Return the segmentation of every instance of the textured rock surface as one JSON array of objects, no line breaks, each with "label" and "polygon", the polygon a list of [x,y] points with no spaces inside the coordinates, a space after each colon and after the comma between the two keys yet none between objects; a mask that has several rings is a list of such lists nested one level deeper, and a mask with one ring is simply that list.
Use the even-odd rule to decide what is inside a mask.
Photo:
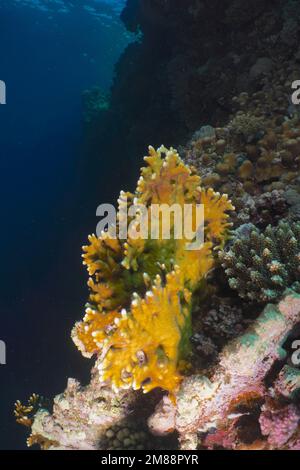
[{"label": "textured rock surface", "polygon": [[[158,408],[157,415],[158,426],[155,425],[156,415],[151,417],[152,430],[161,434],[167,433],[170,429],[163,429],[162,422],[169,423],[167,414],[174,424],[174,428],[179,432],[181,447],[185,449],[195,449],[198,445],[210,446],[214,435],[214,445],[237,449],[246,444],[239,436],[239,424],[243,417],[260,414],[262,404],[273,395],[272,387],[267,385],[265,380],[275,364],[279,363],[285,359],[287,353],[282,347],[289,333],[296,324],[300,322],[300,296],[290,293],[278,306],[268,305],[263,312],[246,333],[226,347],[220,356],[218,365],[211,379],[203,376],[193,376],[185,380],[177,396],[176,406],[169,403],[169,410],[166,404]],[[285,442],[270,439],[262,445],[268,448],[277,448],[288,444],[287,442],[298,428],[296,418],[299,408],[295,405],[288,409],[292,411],[291,426],[293,430]],[[287,427],[289,413],[283,412],[284,420],[282,424],[283,428]],[[162,409],[166,414],[162,420]],[[259,432],[257,438],[263,439]],[[176,413],[174,421],[171,417]],[[265,426],[264,433],[268,434]],[[280,415],[275,417],[280,419]],[[225,445],[225,436],[227,440]]]},{"label": "textured rock surface", "polygon": [[94,369],[91,382],[88,386],[82,387],[75,379],[69,379],[66,390],[61,394],[55,397],[53,404],[53,414],[44,409],[39,410],[35,417],[32,427],[31,435],[28,440],[28,445],[38,444],[43,448],[73,450],[95,450],[100,448],[100,442],[106,430],[114,424],[118,423],[128,415],[128,408],[130,401],[130,397],[128,393],[122,393],[116,394],[112,392],[111,388],[99,382],[97,374]]}]

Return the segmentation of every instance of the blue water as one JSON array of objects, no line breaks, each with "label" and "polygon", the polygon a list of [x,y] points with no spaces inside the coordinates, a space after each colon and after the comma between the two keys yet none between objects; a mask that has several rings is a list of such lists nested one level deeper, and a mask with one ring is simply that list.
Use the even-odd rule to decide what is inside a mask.
[{"label": "blue water", "polygon": [[1,392],[0,409],[0,449],[25,449],[26,431],[15,425],[12,414],[14,400],[25,400],[33,391],[49,397],[62,391],[69,376],[75,376],[87,381],[90,362],[82,358],[70,340],[70,332],[75,320],[80,318],[87,293],[85,285],[86,276],[81,264],[81,247],[88,233],[95,230],[95,211],[97,204],[115,199],[119,189],[106,179],[117,165],[117,156],[99,155],[97,192],[90,182],[89,174],[95,170],[86,163],[82,119],[82,90],[97,85],[107,91],[112,81],[114,64],[130,39],[118,18],[125,0],[99,0],[81,1],[1,0],[0,12],[0,79],[5,81],[7,86],[7,104],[0,107],[0,133],[1,137],[0,158],[1,232],[0,310],[1,316],[0,339],[5,341],[7,346],[7,365],[0,367]]}]

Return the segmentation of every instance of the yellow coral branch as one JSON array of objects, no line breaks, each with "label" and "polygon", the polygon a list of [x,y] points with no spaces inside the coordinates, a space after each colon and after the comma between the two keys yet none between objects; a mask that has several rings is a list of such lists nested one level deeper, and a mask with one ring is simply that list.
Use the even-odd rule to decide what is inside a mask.
[{"label": "yellow coral branch", "polygon": [[[170,390],[175,389],[181,379],[178,372],[179,352],[179,346],[184,328],[190,312],[189,302],[190,298],[190,292],[184,290],[182,275],[179,269],[167,275],[166,283],[163,287],[161,277],[157,276],[151,290],[147,292],[143,299],[136,295],[131,304],[130,312],[122,311],[122,317],[117,321],[118,329],[109,342],[110,348],[101,366],[101,379],[106,380],[111,380],[112,384],[116,389],[131,387],[135,389],[143,388],[145,392],[157,387]],[[183,291],[187,300],[183,303],[180,295]]]},{"label": "yellow coral branch", "polygon": [[[170,216],[171,239],[164,239],[161,229],[157,238],[136,239],[129,234],[128,239],[111,239],[106,232],[99,239],[94,235],[89,237],[90,245],[84,247],[83,259],[90,276],[88,283],[90,294],[85,316],[82,322],[76,324],[72,334],[73,340],[83,354],[89,357],[96,353],[101,354],[100,373],[102,379],[111,381],[113,388],[142,388],[145,392],[158,387],[174,392],[180,381],[180,363],[188,355],[191,318],[191,301],[192,293],[214,265],[213,249],[220,246],[224,242],[229,225],[227,211],[234,209],[226,195],[222,196],[211,189],[201,190],[201,179],[193,170],[183,163],[176,150],[162,147],[157,150],[150,146],[148,156],[144,158],[147,164],[143,169],[134,194],[121,192],[119,202],[118,223],[124,222],[124,209],[137,209],[141,204],[148,209],[147,218],[149,229],[160,222],[160,214],[154,220],[150,216],[150,210],[154,204],[178,205],[182,210],[187,203],[194,208],[199,204],[203,204],[205,221],[204,234],[204,243],[195,250],[187,250],[187,240],[184,236],[180,238],[174,236],[175,216]],[[132,224],[137,231],[143,223],[139,210],[134,210],[134,215],[125,223]]]}]

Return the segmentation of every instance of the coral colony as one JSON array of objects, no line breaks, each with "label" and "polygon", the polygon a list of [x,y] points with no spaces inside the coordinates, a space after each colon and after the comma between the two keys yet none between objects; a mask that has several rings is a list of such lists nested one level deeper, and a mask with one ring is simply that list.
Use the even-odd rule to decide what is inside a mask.
[{"label": "coral colony", "polygon": [[[103,238],[89,237],[90,244],[84,248],[83,258],[89,274],[90,297],[83,321],[75,326],[72,336],[75,343],[83,355],[90,357],[96,353],[104,356],[98,367],[101,380],[110,380],[114,390],[133,388],[149,391],[156,387],[160,387],[171,392],[175,391],[181,379],[180,370],[189,353],[189,340],[191,324],[191,314],[192,294],[214,264],[213,250],[225,242],[227,224],[227,211],[234,209],[227,197],[214,193],[212,189],[205,190],[201,189],[199,176],[195,175],[182,161],[176,151],[162,148],[157,151],[150,147],[150,155],[144,159],[148,166],[141,169],[141,176],[134,194],[127,193],[126,204],[142,204],[149,207],[154,203],[175,204],[195,204],[200,203],[204,204],[206,225],[205,242],[198,250],[186,251],[186,239],[127,239],[123,241],[110,238],[108,233],[103,233]],[[121,193],[119,201],[120,210],[118,219],[122,218],[121,208],[124,203],[124,193]],[[131,223],[141,225],[139,212]]]},{"label": "coral colony", "polygon": [[[132,20],[129,0],[122,17],[131,31],[140,26],[148,42],[126,51],[117,73],[122,86],[112,88],[111,102],[98,88],[86,93],[86,123],[98,121],[99,113],[120,112],[123,134],[132,140],[132,127],[141,141],[148,141],[143,132],[151,133],[160,104],[167,75],[170,82],[170,106],[165,123],[156,130],[179,140],[186,130],[179,149],[151,146],[135,190],[120,193],[114,230],[118,237],[111,236],[112,227],[105,231],[102,225],[83,248],[83,264],[87,270],[89,295],[83,318],[75,324],[71,334],[72,340],[83,356],[93,360],[90,383],[84,387],[76,379],[69,379],[65,391],[53,399],[53,406],[47,407],[36,394],[25,405],[18,401],[15,406],[15,418],[30,431],[28,446],[37,445],[43,449],[160,449],[300,450],[300,176],[299,49],[293,56],[290,49],[299,43],[300,23],[300,3],[290,0],[282,1],[276,12],[263,0],[221,2],[220,11],[212,6],[204,16],[199,1],[188,0],[183,9],[181,0],[163,1],[157,0],[140,9]],[[160,228],[156,238],[133,236],[146,224],[150,231],[160,218],[151,219],[150,208],[154,204],[204,209],[203,243],[191,251],[186,249],[190,237],[176,237],[176,218],[174,214],[169,219],[171,236],[165,239]],[[143,71],[149,47],[163,33],[173,41],[169,52]],[[221,67],[235,71],[224,78],[218,62],[210,58],[212,49],[217,54],[220,38],[207,42],[208,29],[230,32],[231,41],[222,48]],[[131,91],[142,78],[146,94],[135,98]],[[181,52],[188,47],[192,50],[187,57]],[[125,68],[126,60],[130,61],[131,73]],[[200,43],[206,46],[199,51],[195,46]],[[131,112],[136,112],[134,126]],[[147,98],[152,87],[151,102]],[[239,34],[245,28],[247,35]]]},{"label": "coral colony", "polygon": [[300,292],[299,274],[300,270],[300,223],[293,222],[289,223],[282,221],[275,227],[269,226],[262,232],[250,224],[248,226],[248,234],[242,235],[234,240],[228,252],[220,254],[220,258],[226,273],[230,287],[237,290],[240,296],[251,301],[264,302],[270,302],[278,300],[287,287],[292,287],[295,291]]}]

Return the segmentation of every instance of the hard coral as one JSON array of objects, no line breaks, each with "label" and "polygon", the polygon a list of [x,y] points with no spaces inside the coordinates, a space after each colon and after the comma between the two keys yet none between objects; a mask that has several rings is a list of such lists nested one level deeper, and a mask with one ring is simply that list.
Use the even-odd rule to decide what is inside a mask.
[{"label": "hard coral", "polygon": [[106,431],[102,440],[101,447],[107,450],[138,450],[149,449],[154,445],[153,438],[146,429],[142,430],[133,424],[121,423],[110,427]]},{"label": "hard coral", "polygon": [[246,143],[250,143],[259,139],[260,134],[264,129],[264,124],[263,119],[252,114],[248,113],[239,112],[232,120],[229,124],[228,128],[234,137],[242,139],[242,142]]},{"label": "hard coral", "polygon": [[181,272],[177,270],[167,274],[164,288],[161,279],[158,275],[151,290],[147,292],[144,299],[137,296],[132,300],[130,313],[122,313],[122,318],[117,321],[118,328],[114,335],[112,348],[107,352],[100,369],[103,380],[110,379],[115,389],[130,386],[136,389],[143,387],[144,391],[148,391],[156,387],[172,390],[176,389],[180,380],[179,369],[179,363],[182,351],[184,353],[187,347],[185,343],[189,335],[185,332],[190,330],[189,320],[190,314],[190,292],[182,287]]},{"label": "hard coral", "polygon": [[[205,190],[200,188],[200,179],[180,158],[175,150],[162,147],[156,151],[150,147],[150,155],[144,159],[148,165],[142,169],[135,194],[122,193],[119,200],[118,231],[124,213],[121,209],[136,209],[128,224],[139,232],[143,223],[139,209],[141,204],[148,209],[147,217],[151,230],[158,224],[157,239],[134,237],[129,234],[127,239],[111,239],[109,230],[98,239],[94,234],[89,239],[90,245],[84,248],[84,261],[91,277],[89,281],[90,296],[83,322],[76,324],[72,334],[74,341],[83,354],[89,357],[95,353],[101,356],[99,371],[102,380],[109,380],[115,389],[130,388],[148,390],[158,387],[171,391],[176,389],[181,379],[180,366],[190,350],[188,338],[191,334],[191,302],[192,294],[214,264],[213,250],[224,243],[228,224],[226,211],[234,209],[226,195],[222,196],[211,189]],[[159,217],[153,221],[150,212],[153,204],[179,205],[182,210],[187,203],[195,209],[197,204],[204,204],[204,243],[195,250],[187,250],[187,238],[175,236],[175,221],[171,218],[171,239],[165,239],[162,235]]]},{"label": "hard coral", "polygon": [[16,401],[15,406],[14,413],[17,423],[30,428],[33,422],[33,417],[38,410],[40,405],[40,399],[39,395],[35,394],[32,394],[28,400],[28,404],[24,405],[18,400]]},{"label": "hard coral", "polygon": [[238,291],[240,297],[253,301],[263,302],[276,301],[287,287],[293,288],[299,292],[300,270],[300,223],[291,223],[282,221],[276,227],[268,226],[264,232],[260,232],[255,226],[249,226],[249,233],[237,237],[234,241],[228,252],[224,252],[220,253],[220,258],[228,278],[230,287]]}]

